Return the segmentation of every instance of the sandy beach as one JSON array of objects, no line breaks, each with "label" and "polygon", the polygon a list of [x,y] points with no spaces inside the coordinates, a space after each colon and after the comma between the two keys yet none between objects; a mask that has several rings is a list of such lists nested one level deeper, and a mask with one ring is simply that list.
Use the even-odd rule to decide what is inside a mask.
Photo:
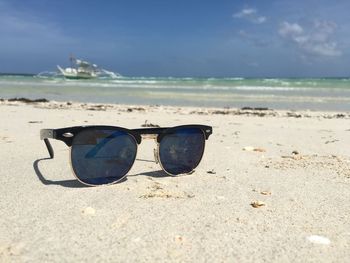
[{"label": "sandy beach", "polygon": [[[25,103],[20,101],[1,100],[0,105],[0,194],[0,262],[216,262],[350,262],[350,112],[277,111],[266,109],[228,109],[152,106],[112,105],[48,102]],[[44,143],[38,136],[41,128],[58,128],[79,125],[112,125],[136,129],[146,123],[167,127],[194,123],[212,125],[214,134],[208,140],[202,162],[193,174],[179,177],[167,176],[154,161],[153,150],[156,146],[153,140],[146,140],[139,146],[137,160],[125,181],[111,186],[87,187],[76,181],[71,171],[69,159],[69,149],[63,142],[51,140],[55,153],[55,159],[50,159]]]}]

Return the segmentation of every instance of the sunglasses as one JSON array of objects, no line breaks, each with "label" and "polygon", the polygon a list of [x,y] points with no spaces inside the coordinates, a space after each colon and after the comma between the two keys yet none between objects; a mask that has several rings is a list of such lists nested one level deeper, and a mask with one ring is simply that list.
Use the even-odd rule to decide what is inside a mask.
[{"label": "sunglasses", "polygon": [[50,138],[62,141],[71,148],[70,156],[72,169],[74,174],[79,181],[84,184],[93,186],[116,183],[124,179],[134,163],[137,153],[137,146],[141,143],[142,139],[155,139],[158,147],[155,151],[155,159],[166,173],[173,176],[191,173],[199,164],[202,158],[205,147],[205,142],[212,133],[212,127],[203,125],[183,125],[170,128],[144,128],[131,130],[119,127],[109,126],[80,126],[55,129],[42,129],[40,132],[40,137],[45,143],[51,158],[54,158],[54,151],[48,139]]}]

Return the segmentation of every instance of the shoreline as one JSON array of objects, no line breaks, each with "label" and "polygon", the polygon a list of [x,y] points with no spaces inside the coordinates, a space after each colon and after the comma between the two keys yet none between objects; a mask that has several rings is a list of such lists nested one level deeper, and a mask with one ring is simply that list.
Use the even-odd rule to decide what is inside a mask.
[{"label": "shoreline", "polygon": [[301,118],[349,119],[350,119],[350,111],[329,111],[307,110],[288,110],[272,109],[264,107],[251,107],[247,106],[242,108],[218,107],[207,107],[185,106],[150,105],[144,104],[120,104],[98,103],[84,103],[73,101],[51,101],[44,98],[37,99],[19,98],[14,98],[6,99],[0,98],[0,105],[12,106],[25,105],[31,105],[35,107],[49,109],[63,109],[68,110],[73,109],[77,110],[100,111],[115,110],[121,112],[148,112],[152,111],[154,112],[166,110],[169,113],[177,113],[201,115],[231,115],[233,116],[238,115],[264,117],[278,117]]}]

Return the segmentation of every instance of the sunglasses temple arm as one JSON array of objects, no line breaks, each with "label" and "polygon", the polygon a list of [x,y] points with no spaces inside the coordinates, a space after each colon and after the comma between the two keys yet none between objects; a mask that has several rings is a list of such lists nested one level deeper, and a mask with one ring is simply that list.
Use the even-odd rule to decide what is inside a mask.
[{"label": "sunglasses temple arm", "polygon": [[54,152],[52,147],[48,139],[46,138],[45,137],[44,141],[48,151],[51,159],[55,158],[54,157]]},{"label": "sunglasses temple arm", "polygon": [[51,129],[42,129],[40,132],[40,136],[41,140],[44,140],[46,146],[49,153],[51,159],[55,158],[54,157],[54,152],[52,147],[48,139],[49,138],[54,138],[53,134],[53,130]]}]

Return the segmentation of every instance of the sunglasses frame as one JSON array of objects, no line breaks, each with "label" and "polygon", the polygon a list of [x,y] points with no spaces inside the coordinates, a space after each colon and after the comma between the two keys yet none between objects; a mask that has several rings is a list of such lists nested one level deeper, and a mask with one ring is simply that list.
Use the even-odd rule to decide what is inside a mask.
[{"label": "sunglasses frame", "polygon": [[[135,162],[138,149],[138,145],[142,143],[142,139],[155,139],[157,143],[157,155],[155,154],[156,163],[159,163],[163,171],[172,176],[178,176],[180,175],[171,174],[164,168],[160,159],[159,149],[161,140],[167,135],[178,129],[187,128],[196,128],[201,130],[203,134],[204,138],[204,146],[202,155],[200,160],[198,164],[200,163],[204,153],[205,147],[205,140],[207,140],[212,133],[212,126],[192,124],[190,125],[185,125],[170,127],[127,129],[122,127],[114,126],[95,125],[79,126],[75,126],[63,128],[55,129],[40,129],[40,139],[44,141],[48,151],[51,159],[55,158],[54,157],[54,151],[50,142],[49,143],[49,139],[54,139],[59,140],[65,143],[70,149],[70,163],[72,172],[76,179],[83,184],[91,186],[98,186],[100,185],[86,183],[79,179],[74,170],[72,163],[72,159],[71,152],[75,135],[76,135],[83,131],[91,129],[93,130],[106,129],[120,131],[124,132],[130,135],[135,140],[136,144],[136,150],[135,159],[133,160],[133,164]],[[115,181],[104,185],[108,185],[117,183],[123,180],[127,175],[133,165],[132,165],[127,173],[121,178]],[[190,173],[194,172],[192,170]]]}]

